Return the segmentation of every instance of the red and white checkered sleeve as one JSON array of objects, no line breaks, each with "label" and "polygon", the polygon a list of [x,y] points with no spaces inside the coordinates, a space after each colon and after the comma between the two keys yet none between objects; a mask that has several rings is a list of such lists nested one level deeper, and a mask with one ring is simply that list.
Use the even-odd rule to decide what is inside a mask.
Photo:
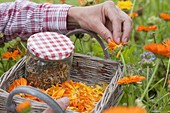
[{"label": "red and white checkered sleeve", "polygon": [[5,37],[5,40],[10,40],[18,36],[24,39],[26,39],[31,35],[38,32],[53,31],[61,33],[63,33],[67,32],[67,15],[68,11],[71,6],[70,5],[62,4],[46,4],[48,3],[40,4],[34,3],[27,0],[17,0],[16,2],[6,3],[1,3],[0,6],[0,32],[4,33]]}]

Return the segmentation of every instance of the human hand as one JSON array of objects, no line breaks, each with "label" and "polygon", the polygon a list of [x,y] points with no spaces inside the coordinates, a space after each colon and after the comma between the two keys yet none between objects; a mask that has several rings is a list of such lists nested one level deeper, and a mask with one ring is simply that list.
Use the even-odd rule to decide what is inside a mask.
[{"label": "human hand", "polygon": [[118,8],[112,1],[106,1],[106,2],[96,5],[92,6],[82,7],[71,7],[68,13],[68,30],[69,28],[71,29],[75,27],[79,26],[84,29],[92,31],[98,33],[102,38],[108,42],[112,39],[118,44],[122,42],[123,43],[127,42],[130,36],[130,35],[132,28],[132,21],[130,17],[125,13]]},{"label": "human hand", "polygon": [[[70,104],[69,98],[65,97],[62,98],[55,101],[57,101],[57,102],[63,110],[66,110],[67,106],[68,108],[69,102]],[[49,107],[44,111],[42,112],[44,113],[56,113],[52,110],[53,109]]]}]

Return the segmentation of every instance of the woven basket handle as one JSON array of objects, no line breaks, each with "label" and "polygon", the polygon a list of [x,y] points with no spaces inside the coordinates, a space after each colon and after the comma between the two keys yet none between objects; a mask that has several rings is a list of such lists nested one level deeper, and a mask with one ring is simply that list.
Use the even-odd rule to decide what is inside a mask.
[{"label": "woven basket handle", "polygon": [[86,33],[90,35],[96,39],[99,43],[103,50],[105,58],[108,59],[110,59],[110,56],[107,50],[105,49],[106,47],[102,40],[96,33],[82,29],[77,29],[73,30],[67,33],[66,36],[69,37],[72,35],[82,33]]},{"label": "woven basket handle", "polygon": [[64,113],[64,111],[62,109],[55,100],[54,100],[49,96],[46,94],[42,92],[36,88],[29,86],[21,86],[16,88],[10,92],[8,97],[7,100],[7,105],[6,103],[7,111],[10,112],[17,113],[16,109],[14,108],[17,107],[13,104],[12,99],[13,101],[13,96],[20,93],[29,94],[33,96],[37,97],[42,100],[46,103],[52,108],[55,113]]}]

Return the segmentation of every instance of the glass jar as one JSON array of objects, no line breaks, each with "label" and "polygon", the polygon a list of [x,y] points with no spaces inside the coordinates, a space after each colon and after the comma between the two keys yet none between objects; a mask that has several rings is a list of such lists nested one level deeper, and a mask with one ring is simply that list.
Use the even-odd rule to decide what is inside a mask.
[{"label": "glass jar", "polygon": [[27,46],[28,50],[26,60],[26,78],[28,82],[29,85],[43,89],[47,89],[53,85],[60,83],[62,83],[67,80],[69,79],[71,66],[72,64],[72,58],[74,46],[70,39],[64,35],[52,32],[46,32],[42,33],[38,33],[31,36],[28,40]]}]

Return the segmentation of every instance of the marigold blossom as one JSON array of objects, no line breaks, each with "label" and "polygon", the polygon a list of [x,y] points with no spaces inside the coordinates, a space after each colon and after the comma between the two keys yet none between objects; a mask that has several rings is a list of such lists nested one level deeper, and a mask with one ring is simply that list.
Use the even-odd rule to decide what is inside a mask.
[{"label": "marigold blossom", "polygon": [[131,75],[127,77],[124,77],[118,80],[117,84],[127,84],[143,81],[141,80],[145,80],[145,77],[144,76],[134,75],[136,76]]},{"label": "marigold blossom", "polygon": [[167,57],[170,57],[170,40],[168,39],[166,40],[165,40],[161,43],[156,44],[156,43],[149,44],[144,46],[144,49],[149,51],[155,54]]},{"label": "marigold blossom", "polygon": [[[23,113],[24,112],[25,113],[27,111],[27,113],[29,113],[31,109],[31,103],[28,100],[23,101],[22,103],[19,104],[16,106],[16,110],[18,113]],[[25,112],[24,112],[25,111]]]},{"label": "marigold blossom", "polygon": [[168,80],[168,84],[170,84],[170,80]]},{"label": "marigold blossom", "polygon": [[[107,45],[109,49],[109,50],[113,51],[117,48],[123,47],[123,46],[128,44],[129,42],[124,43],[116,44],[114,40],[111,40]],[[116,56],[117,57],[120,55],[122,48],[118,51],[118,52]],[[107,48],[106,47],[106,49],[107,49]]]},{"label": "marigold blossom", "polygon": [[[137,12],[133,12],[131,16],[131,18],[137,17],[138,15],[138,13]],[[130,16],[130,14],[127,15]]]},{"label": "marigold blossom", "polygon": [[116,107],[112,107],[103,111],[102,113],[146,113],[148,112],[144,109],[139,107],[133,106],[129,107],[125,106],[118,106]]},{"label": "marigold blossom", "polygon": [[170,19],[170,14],[165,13],[161,13],[160,16],[162,19],[169,21]]},{"label": "marigold blossom", "polygon": [[2,58],[4,58],[8,60],[11,58],[11,59],[16,60],[16,58],[21,58],[22,54],[17,50],[13,51],[15,52],[7,52],[2,54]]},{"label": "marigold blossom", "polygon": [[117,6],[122,10],[130,10],[131,9],[133,4],[132,3],[130,0],[125,0],[127,1],[118,1]]},{"label": "marigold blossom", "polygon": [[140,25],[142,26],[138,26],[136,29],[136,31],[147,31],[148,32],[154,30],[158,30],[158,27],[155,25],[150,26],[146,26]]}]

